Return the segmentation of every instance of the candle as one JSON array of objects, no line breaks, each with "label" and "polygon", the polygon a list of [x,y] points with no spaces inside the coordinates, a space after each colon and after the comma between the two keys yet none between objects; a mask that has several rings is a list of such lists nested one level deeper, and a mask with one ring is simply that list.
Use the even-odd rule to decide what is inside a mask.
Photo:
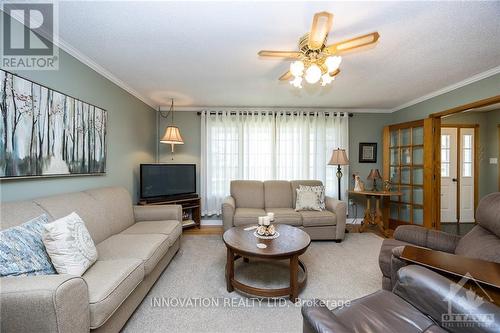
[{"label": "candle", "polygon": [[264,226],[269,226],[271,221],[270,220],[269,216],[265,216],[264,218],[263,216],[263,222]]},{"label": "candle", "polygon": [[258,216],[258,223],[259,225],[263,225],[264,221],[264,217],[260,216],[259,218]]},{"label": "candle", "polygon": [[272,222],[274,219],[274,213],[272,212],[268,212],[267,215],[270,219]]}]

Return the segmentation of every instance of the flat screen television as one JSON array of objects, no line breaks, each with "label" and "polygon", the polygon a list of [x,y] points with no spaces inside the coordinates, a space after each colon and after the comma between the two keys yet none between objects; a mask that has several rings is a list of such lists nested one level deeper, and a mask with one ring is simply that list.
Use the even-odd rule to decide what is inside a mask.
[{"label": "flat screen television", "polygon": [[187,197],[196,194],[196,164],[140,164],[140,177],[141,199],[148,200],[179,197]]}]

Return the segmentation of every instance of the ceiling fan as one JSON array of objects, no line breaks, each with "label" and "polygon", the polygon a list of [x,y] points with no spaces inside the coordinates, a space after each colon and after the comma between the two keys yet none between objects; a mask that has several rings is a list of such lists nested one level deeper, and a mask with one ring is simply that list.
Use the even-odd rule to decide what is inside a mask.
[{"label": "ceiling fan", "polygon": [[298,43],[299,51],[275,51],[263,50],[258,52],[258,56],[283,58],[287,60],[294,60],[290,66],[290,70],[282,75],[278,80],[289,80],[293,78],[289,83],[298,88],[302,88],[302,82],[303,78],[310,84],[317,83],[321,78],[323,86],[331,83],[340,72],[339,66],[342,60],[340,55],[346,52],[350,51],[376,43],[380,36],[378,32],[374,32],[353,38],[326,46],[328,34],[331,29],[333,21],[333,14],[324,11],[315,14],[313,20],[311,30],[300,38]]}]

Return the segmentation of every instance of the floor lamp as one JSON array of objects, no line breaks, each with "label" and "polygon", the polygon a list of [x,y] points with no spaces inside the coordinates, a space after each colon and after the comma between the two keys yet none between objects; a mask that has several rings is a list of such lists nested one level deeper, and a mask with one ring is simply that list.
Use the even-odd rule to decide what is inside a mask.
[{"label": "floor lamp", "polygon": [[338,200],[341,200],[341,180],[342,176],[341,167],[343,165],[347,165],[350,163],[349,162],[345,149],[336,148],[338,149],[334,150],[333,151],[332,156],[328,164],[329,165],[337,165],[337,171],[336,175],[338,179]]}]

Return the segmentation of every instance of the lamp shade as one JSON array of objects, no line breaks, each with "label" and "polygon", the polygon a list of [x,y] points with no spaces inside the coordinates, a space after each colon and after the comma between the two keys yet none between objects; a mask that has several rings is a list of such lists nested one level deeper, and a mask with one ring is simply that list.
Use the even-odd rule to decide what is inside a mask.
[{"label": "lamp shade", "polygon": [[373,180],[380,179],[382,178],[380,174],[378,169],[371,169],[370,173],[367,178],[369,180]]},{"label": "lamp shade", "polygon": [[333,150],[332,156],[328,164],[329,165],[347,165],[350,163],[349,162],[345,149],[341,149],[340,148]]},{"label": "lamp shade", "polygon": [[183,140],[180,133],[179,128],[175,126],[168,126],[165,131],[165,133],[163,137],[162,137],[160,141],[161,143],[172,144],[172,145],[177,144],[184,144]]}]

